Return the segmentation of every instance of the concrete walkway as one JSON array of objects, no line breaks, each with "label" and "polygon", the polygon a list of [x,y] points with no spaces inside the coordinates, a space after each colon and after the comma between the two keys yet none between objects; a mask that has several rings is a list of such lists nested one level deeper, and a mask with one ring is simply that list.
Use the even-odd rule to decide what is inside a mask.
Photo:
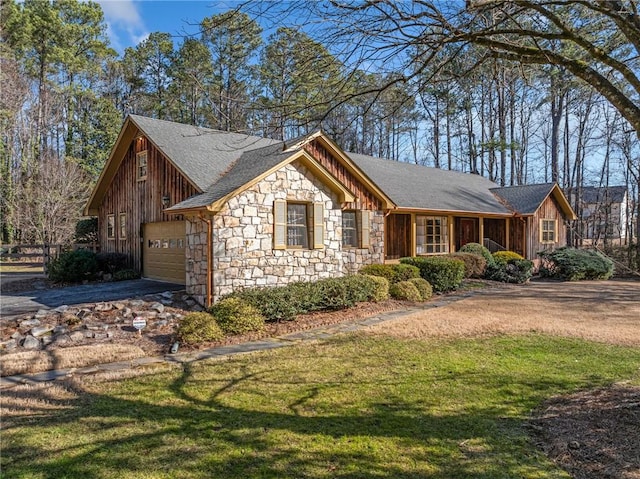
[{"label": "concrete walkway", "polygon": [[0,318],[6,318],[17,315],[35,312],[41,309],[51,309],[63,305],[71,306],[78,304],[120,300],[129,298],[168,291],[178,291],[184,289],[184,285],[143,279],[125,281],[97,283],[44,290],[39,290],[17,293],[2,293],[0,299]]},{"label": "concrete walkway", "polygon": [[276,338],[266,338],[261,340],[232,345],[223,346],[185,353],[152,357],[145,357],[127,361],[108,363],[82,368],[76,368],[48,371],[40,373],[19,375],[0,378],[0,390],[6,389],[22,384],[45,382],[61,379],[71,375],[81,375],[101,372],[133,369],[161,363],[186,363],[206,359],[223,360],[236,355],[280,348],[302,343],[328,339],[337,335],[354,332],[376,324],[428,309],[437,308],[465,298],[482,294],[492,290],[480,290],[470,292],[456,293],[441,297],[421,305],[399,310],[388,311],[375,316],[287,334]]}]

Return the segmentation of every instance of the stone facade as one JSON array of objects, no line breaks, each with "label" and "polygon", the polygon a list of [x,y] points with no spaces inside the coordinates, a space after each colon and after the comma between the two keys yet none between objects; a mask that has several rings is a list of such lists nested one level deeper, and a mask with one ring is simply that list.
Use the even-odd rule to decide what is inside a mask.
[{"label": "stone facade", "polygon": [[[214,300],[235,290],[254,287],[279,286],[298,281],[313,281],[355,272],[364,264],[383,262],[384,220],[382,212],[372,212],[370,230],[370,249],[355,248],[342,250],[342,210],[337,195],[312,174],[305,166],[298,162],[292,162],[228,201],[224,208],[213,217],[213,276]],[[296,249],[276,250],[273,246],[274,216],[274,200],[282,200],[324,204],[324,249]],[[186,229],[187,256],[186,261],[187,292],[203,304],[206,293],[206,240],[207,224],[198,217],[187,218]]]}]

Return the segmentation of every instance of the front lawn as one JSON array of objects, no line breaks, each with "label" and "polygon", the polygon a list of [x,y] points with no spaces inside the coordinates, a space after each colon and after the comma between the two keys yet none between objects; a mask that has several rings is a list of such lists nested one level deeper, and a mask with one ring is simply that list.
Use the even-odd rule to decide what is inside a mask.
[{"label": "front lawn", "polygon": [[[640,350],[537,335],[431,342],[359,335],[239,357],[223,362],[200,362],[126,380],[71,384],[66,392],[57,387],[3,391],[2,478],[311,478],[329,477],[432,478],[569,478],[535,449],[528,434],[527,417],[536,406],[552,395],[628,380],[640,384]],[[24,415],[16,414],[16,406],[25,407]]]}]

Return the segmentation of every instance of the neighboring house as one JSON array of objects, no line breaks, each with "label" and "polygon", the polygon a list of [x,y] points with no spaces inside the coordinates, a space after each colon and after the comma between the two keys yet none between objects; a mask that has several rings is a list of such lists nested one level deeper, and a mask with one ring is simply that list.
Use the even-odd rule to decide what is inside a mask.
[{"label": "neighboring house", "polygon": [[608,187],[583,187],[578,191],[574,190],[567,195],[574,206],[579,216],[576,233],[583,239],[589,240],[595,244],[607,241],[613,241],[624,243],[629,233],[627,213],[629,209],[627,188],[623,186],[610,186]]},{"label": "neighboring house", "polygon": [[481,176],[423,167],[344,152],[321,131],[288,143],[130,115],[124,125],[86,208],[86,214],[97,216],[102,250],[130,254],[131,266],[147,277],[186,284],[187,292],[206,305],[237,288],[283,285],[293,281],[310,281],[357,272],[365,264],[397,261],[400,257],[454,252],[468,242],[486,242],[499,248],[511,249],[533,260],[538,250],[565,245],[563,222],[576,217],[556,184],[501,188]]}]

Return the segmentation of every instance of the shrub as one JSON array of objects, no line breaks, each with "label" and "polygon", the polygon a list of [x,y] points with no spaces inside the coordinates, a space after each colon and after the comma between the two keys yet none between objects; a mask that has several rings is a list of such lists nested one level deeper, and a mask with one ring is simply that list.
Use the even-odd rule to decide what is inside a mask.
[{"label": "shrub", "polygon": [[85,250],[68,251],[64,252],[48,263],[48,278],[55,282],[79,282],[86,280],[93,279],[99,268],[95,253]]},{"label": "shrub", "polygon": [[446,257],[435,256],[431,257],[421,257],[403,258],[399,261],[404,264],[411,264],[419,268],[421,277],[429,282],[435,292],[444,292],[456,289],[461,283],[464,277],[465,271],[464,261],[459,260]]},{"label": "shrub", "polygon": [[613,262],[597,251],[583,250],[573,248],[563,247],[552,251],[539,253],[543,261],[540,271],[541,276],[571,281],[585,280],[609,279],[613,273]]},{"label": "shrub", "polygon": [[507,264],[510,260],[515,259],[520,260],[525,259],[521,255],[515,252],[511,251],[498,251],[492,254],[496,264]]},{"label": "shrub", "polygon": [[408,281],[402,281],[395,283],[390,286],[390,294],[394,299],[414,301],[422,301],[422,297],[419,291],[416,286],[412,282]]},{"label": "shrub", "polygon": [[428,301],[432,296],[433,292],[431,284],[423,278],[412,278],[407,280],[416,287],[420,294],[422,301]]},{"label": "shrub", "polygon": [[465,272],[465,278],[481,278],[484,276],[487,264],[486,260],[482,256],[472,253],[457,252],[444,256],[454,259],[460,260],[464,262]]},{"label": "shrub", "polygon": [[387,279],[391,283],[408,280],[408,279],[420,277],[420,272],[417,267],[407,264],[374,264],[370,265],[367,265],[360,269],[359,273],[362,274],[383,277]]},{"label": "shrub", "polygon": [[211,307],[209,311],[213,316],[220,327],[226,334],[242,334],[255,331],[261,331],[264,327],[264,318],[258,309],[248,302],[234,297],[222,299]]},{"label": "shrub", "polygon": [[370,281],[375,285],[374,290],[369,300],[377,302],[384,301],[389,299],[389,293],[390,285],[389,281],[385,278],[380,276],[366,275],[362,275],[365,277],[370,278]]},{"label": "shrub", "polygon": [[294,320],[297,315],[307,311],[303,306],[303,298],[296,295],[293,287],[275,287],[271,288],[248,289],[226,296],[227,297],[237,297],[246,301],[258,309],[266,321],[287,321]]},{"label": "shrub", "polygon": [[102,253],[98,253],[96,256],[100,270],[106,272],[113,274],[119,271],[126,269],[129,261],[129,255],[123,253],[109,252]]},{"label": "shrub", "polygon": [[343,285],[347,292],[350,301],[354,303],[370,301],[376,296],[376,293],[379,288],[374,276],[365,275],[361,275],[351,275],[340,278],[336,278],[339,284]]},{"label": "shrub", "polygon": [[114,273],[113,276],[113,281],[119,281],[137,279],[141,276],[140,275],[139,273],[132,269],[122,269],[124,270],[119,270]]},{"label": "shrub", "polygon": [[498,262],[492,266],[487,267],[486,278],[495,281],[520,284],[527,282],[531,278],[533,271],[533,264],[531,261],[524,259],[511,259],[506,262]]},{"label": "shrub", "polygon": [[75,241],[78,243],[89,243],[98,241],[98,218],[88,218],[79,220],[76,224],[75,231]]},{"label": "shrub", "polygon": [[182,318],[178,326],[177,335],[179,340],[187,344],[196,344],[201,342],[218,341],[224,338],[224,333],[212,315],[205,312],[196,312],[188,314]]},{"label": "shrub", "polygon": [[467,243],[460,248],[459,252],[470,253],[475,254],[481,256],[485,259],[487,266],[490,266],[494,264],[494,259],[490,252],[487,248],[482,245],[478,243]]}]

